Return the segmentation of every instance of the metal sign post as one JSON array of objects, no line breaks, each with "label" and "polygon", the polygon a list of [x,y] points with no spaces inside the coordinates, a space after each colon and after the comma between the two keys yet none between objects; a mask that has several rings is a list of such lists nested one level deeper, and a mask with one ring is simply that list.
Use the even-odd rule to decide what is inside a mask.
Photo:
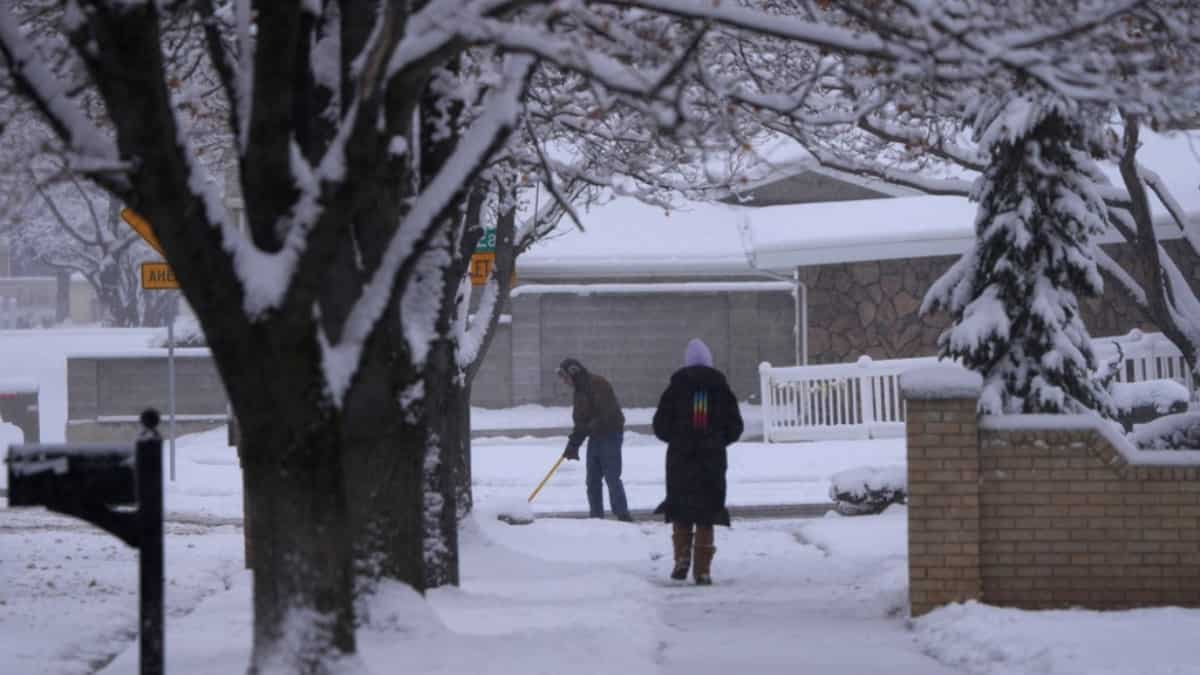
[{"label": "metal sign post", "polygon": [[[170,303],[167,322],[168,360],[168,430],[170,452],[169,477],[173,483],[176,479],[176,463],[175,440],[176,436],[175,349],[174,324],[178,311],[179,295],[175,294]],[[169,265],[164,262],[143,262],[140,267],[141,286],[143,290],[179,290],[180,286]],[[152,224],[146,219],[131,209],[123,208],[120,213],[122,218],[147,244],[165,258],[165,252],[154,231]]]},{"label": "metal sign post", "polygon": [[179,294],[175,293],[172,297],[168,314],[167,334],[168,340],[168,419],[169,449],[169,478],[173,483],[176,479],[176,379],[175,356],[175,335],[174,326],[178,311]]}]

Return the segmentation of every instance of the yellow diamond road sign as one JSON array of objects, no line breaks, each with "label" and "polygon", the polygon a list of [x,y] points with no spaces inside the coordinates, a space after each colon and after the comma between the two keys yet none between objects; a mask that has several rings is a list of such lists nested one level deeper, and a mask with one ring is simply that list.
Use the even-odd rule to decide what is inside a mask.
[{"label": "yellow diamond road sign", "polygon": [[164,262],[149,262],[141,264],[141,287],[146,290],[171,290],[180,288],[177,280],[168,264]]},{"label": "yellow diamond road sign", "polygon": [[161,245],[157,238],[149,221],[144,218],[131,209],[127,208],[122,208],[120,214],[123,220],[133,228],[146,242],[150,246],[165,258],[165,254]]}]

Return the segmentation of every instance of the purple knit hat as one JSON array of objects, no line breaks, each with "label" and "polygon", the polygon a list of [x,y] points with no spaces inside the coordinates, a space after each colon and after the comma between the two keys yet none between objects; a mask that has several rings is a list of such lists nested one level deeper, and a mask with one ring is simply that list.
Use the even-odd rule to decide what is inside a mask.
[{"label": "purple knit hat", "polygon": [[701,340],[697,338],[689,341],[685,351],[685,366],[698,366],[696,365],[711,367],[713,366],[713,360],[711,352],[707,345]]}]

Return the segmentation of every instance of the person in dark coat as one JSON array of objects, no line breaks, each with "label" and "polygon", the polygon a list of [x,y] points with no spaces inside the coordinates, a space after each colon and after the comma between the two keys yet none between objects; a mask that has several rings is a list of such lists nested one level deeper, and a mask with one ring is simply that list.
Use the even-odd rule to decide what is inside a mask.
[{"label": "person in dark coat", "polygon": [[711,563],[716,551],[714,540],[714,524],[729,526],[730,518],[725,505],[726,491],[727,447],[741,436],[744,426],[736,398],[722,373],[714,368],[710,350],[700,339],[692,339],[685,350],[685,367],[675,372],[660,399],[653,421],[654,435],[668,444],[666,456],[666,498],[655,511],[664,515],[666,521],[673,523],[674,567],[670,578],[684,580],[692,563],[695,584],[711,585]]},{"label": "person in dark coat", "polygon": [[573,387],[573,428],[563,455],[569,460],[579,460],[579,448],[587,439],[586,484],[590,518],[604,518],[604,508],[601,481],[607,484],[611,509],[620,521],[632,522],[621,477],[623,435],[625,419],[611,384],[603,377],[588,372],[579,361],[568,357],[562,361],[556,372],[563,382]]}]

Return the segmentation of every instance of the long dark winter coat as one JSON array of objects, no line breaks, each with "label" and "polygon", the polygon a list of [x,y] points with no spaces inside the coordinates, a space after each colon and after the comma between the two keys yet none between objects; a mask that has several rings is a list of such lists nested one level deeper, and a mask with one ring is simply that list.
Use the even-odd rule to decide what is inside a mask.
[{"label": "long dark winter coat", "polygon": [[666,459],[666,498],[656,509],[668,522],[689,523],[705,526],[717,524],[729,525],[729,515],[725,505],[726,492],[727,446],[737,440],[743,432],[743,423],[736,399],[723,374],[714,368],[693,364],[673,374],[668,388],[662,395],[653,420],[655,436],[668,444]]}]

